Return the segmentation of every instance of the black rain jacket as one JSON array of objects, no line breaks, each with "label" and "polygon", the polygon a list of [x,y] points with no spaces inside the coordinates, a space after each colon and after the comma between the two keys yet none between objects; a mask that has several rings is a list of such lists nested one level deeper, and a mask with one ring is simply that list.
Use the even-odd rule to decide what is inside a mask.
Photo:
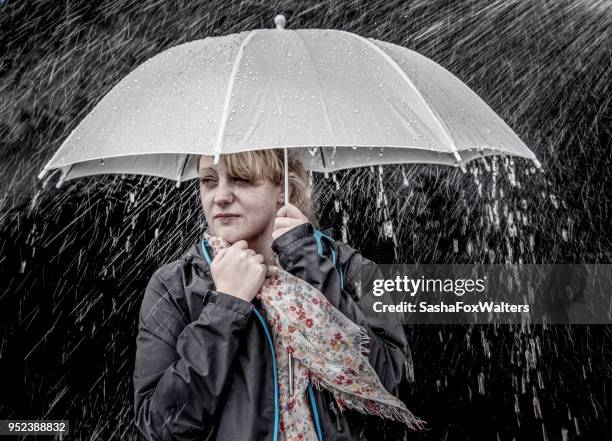
[{"label": "black rain jacket", "polygon": [[[148,440],[276,441],[279,429],[275,378],[275,366],[271,335],[265,320],[265,311],[256,297],[251,303],[215,290],[202,243],[197,243],[180,259],[163,266],[154,273],[146,289],[140,310],[134,373],[133,377],[135,424]],[[360,292],[359,281],[365,278],[381,277],[378,267],[348,246],[313,228],[312,224],[302,224],[280,236],[271,244],[283,268],[319,289],[335,307],[357,324],[364,327],[371,338],[369,360],[387,391],[396,394],[398,384],[413,366],[403,327],[399,323],[376,325],[364,315],[359,306]],[[339,412],[331,394],[326,390],[310,386],[306,392],[313,422],[320,438],[326,441],[365,439],[365,426],[374,418],[349,409]]]}]

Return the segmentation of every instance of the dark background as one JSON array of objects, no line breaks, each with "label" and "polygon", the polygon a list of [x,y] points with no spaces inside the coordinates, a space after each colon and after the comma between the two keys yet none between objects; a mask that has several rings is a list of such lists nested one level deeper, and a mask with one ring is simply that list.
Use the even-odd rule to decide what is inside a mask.
[{"label": "dark background", "polygon": [[[484,99],[538,156],[546,171],[540,174],[527,160],[507,158],[479,160],[469,165],[466,175],[454,168],[423,165],[360,169],[312,177],[321,227],[336,226],[338,235],[376,262],[610,263],[612,252],[610,212],[611,164],[610,109],[612,9],[607,1],[491,1],[210,2],[130,1],[97,2],[3,1],[0,9],[0,419],[70,419],[72,439],[140,439],[132,421],[132,374],[138,309],[149,277],[158,266],[180,256],[201,235],[203,224],[195,181],[176,190],[171,182],[150,177],[110,176],[68,181],[58,190],[52,181],[43,189],[35,176],[75,126],[114,85],[145,60],[174,45],[201,38],[272,26],[275,14],[285,13],[288,28],[337,28],[398,44],[422,53],[454,73]],[[406,326],[415,361],[415,382],[403,384],[401,392],[410,409],[429,423],[430,430],[407,438],[429,440],[610,440],[611,336],[609,326]],[[403,439],[404,432],[393,423],[377,429],[377,439]]]}]

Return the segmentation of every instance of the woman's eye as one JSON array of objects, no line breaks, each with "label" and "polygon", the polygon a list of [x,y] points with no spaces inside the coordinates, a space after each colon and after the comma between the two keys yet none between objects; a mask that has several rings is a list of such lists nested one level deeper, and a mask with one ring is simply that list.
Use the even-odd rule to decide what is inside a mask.
[{"label": "woman's eye", "polygon": [[214,179],[205,177],[206,178],[200,178],[200,182],[204,184],[210,183],[214,181]]},{"label": "woman's eye", "polygon": [[249,180],[237,177],[233,178],[234,181],[240,183],[248,183],[249,181]]}]

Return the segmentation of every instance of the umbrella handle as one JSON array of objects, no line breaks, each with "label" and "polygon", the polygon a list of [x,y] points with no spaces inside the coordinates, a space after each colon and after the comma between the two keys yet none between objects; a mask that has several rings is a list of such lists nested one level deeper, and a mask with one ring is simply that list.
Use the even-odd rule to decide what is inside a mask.
[{"label": "umbrella handle", "polygon": [[289,172],[288,167],[288,150],[286,146],[284,149],[284,191],[285,207],[287,207],[289,203],[289,180],[288,176]]},{"label": "umbrella handle", "polygon": [[[289,181],[288,174],[289,176],[288,157],[288,150],[286,146],[284,149],[284,191],[285,207],[287,207],[289,203]],[[288,360],[289,380],[288,384],[289,396],[293,396],[294,383],[293,378],[293,358],[292,354],[288,352]]]}]

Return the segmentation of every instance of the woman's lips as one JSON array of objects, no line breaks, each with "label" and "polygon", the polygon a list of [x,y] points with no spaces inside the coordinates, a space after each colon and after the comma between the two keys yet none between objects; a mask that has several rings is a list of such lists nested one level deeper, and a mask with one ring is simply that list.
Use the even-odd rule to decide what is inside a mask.
[{"label": "woman's lips", "polygon": [[215,220],[217,220],[223,223],[228,223],[240,217],[239,215],[235,214],[221,214],[215,216]]}]

